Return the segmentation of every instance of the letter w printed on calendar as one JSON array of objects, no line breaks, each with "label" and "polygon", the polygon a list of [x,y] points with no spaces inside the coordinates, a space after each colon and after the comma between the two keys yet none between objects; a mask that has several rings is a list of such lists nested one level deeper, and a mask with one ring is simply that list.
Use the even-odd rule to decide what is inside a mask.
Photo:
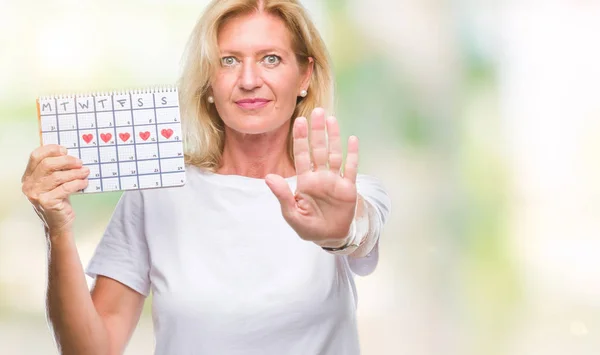
[{"label": "letter w printed on calendar", "polygon": [[54,96],[37,98],[37,103],[41,145],[58,144],[67,148],[68,154],[81,159],[90,170],[88,187],[80,192],[89,193],[184,186],[186,180],[178,93],[176,88],[127,91],[103,94]]}]

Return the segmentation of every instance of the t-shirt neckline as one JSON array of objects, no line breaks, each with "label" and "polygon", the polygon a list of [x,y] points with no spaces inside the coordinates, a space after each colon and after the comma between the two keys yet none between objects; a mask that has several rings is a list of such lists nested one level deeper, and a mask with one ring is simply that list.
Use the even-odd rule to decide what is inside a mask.
[{"label": "t-shirt neckline", "polygon": [[[216,184],[237,187],[242,187],[269,188],[264,178],[257,178],[233,174],[222,174],[216,173],[194,166],[188,166],[186,167],[195,171],[204,179]],[[290,177],[284,178],[288,184],[296,182],[297,176],[295,175]]]}]

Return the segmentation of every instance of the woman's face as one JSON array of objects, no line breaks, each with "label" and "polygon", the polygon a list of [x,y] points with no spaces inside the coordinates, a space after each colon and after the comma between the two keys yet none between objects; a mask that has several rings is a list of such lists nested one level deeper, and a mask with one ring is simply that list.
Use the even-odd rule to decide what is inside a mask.
[{"label": "woman's face", "polygon": [[214,102],[221,118],[227,126],[236,131],[246,134],[258,134],[270,132],[279,128],[290,119],[296,105],[296,100],[302,90],[307,89],[312,69],[312,58],[307,70],[303,71],[296,59],[292,46],[291,36],[284,23],[277,17],[262,12],[230,18],[221,28],[218,38],[221,62],[211,83]]}]

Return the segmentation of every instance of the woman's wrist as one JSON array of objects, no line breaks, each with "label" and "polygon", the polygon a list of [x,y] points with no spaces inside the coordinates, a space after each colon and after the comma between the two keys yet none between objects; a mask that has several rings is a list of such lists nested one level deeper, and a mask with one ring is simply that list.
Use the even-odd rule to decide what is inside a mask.
[{"label": "woman's wrist", "polygon": [[326,250],[331,249],[341,249],[346,247],[354,242],[356,235],[356,230],[355,222],[354,217],[349,228],[349,231],[345,238],[341,239],[331,240],[324,241],[318,244],[321,247]]},{"label": "woman's wrist", "polygon": [[60,229],[58,230],[54,229],[50,229],[46,226],[44,226],[44,232],[46,237],[46,241],[49,247],[60,246],[65,244],[69,244],[73,242],[73,232],[70,228]]},{"label": "woman's wrist", "polygon": [[368,226],[369,223],[368,218],[367,207],[364,200],[360,196],[358,197],[355,209],[355,213],[350,226],[348,234],[343,240],[328,244],[328,245],[323,244],[319,245],[325,250],[331,253],[336,254],[349,255],[362,246],[367,239],[369,227]]}]

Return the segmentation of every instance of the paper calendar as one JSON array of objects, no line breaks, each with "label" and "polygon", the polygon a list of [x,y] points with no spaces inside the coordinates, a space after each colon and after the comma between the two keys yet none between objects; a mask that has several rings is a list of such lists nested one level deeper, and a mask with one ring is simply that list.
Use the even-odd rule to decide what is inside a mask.
[{"label": "paper calendar", "polygon": [[141,90],[100,94],[41,97],[37,99],[38,114],[41,144],[58,144],[67,148],[68,154],[81,159],[90,170],[88,187],[80,192],[87,193],[182,186],[186,181],[178,93],[176,88]]}]

